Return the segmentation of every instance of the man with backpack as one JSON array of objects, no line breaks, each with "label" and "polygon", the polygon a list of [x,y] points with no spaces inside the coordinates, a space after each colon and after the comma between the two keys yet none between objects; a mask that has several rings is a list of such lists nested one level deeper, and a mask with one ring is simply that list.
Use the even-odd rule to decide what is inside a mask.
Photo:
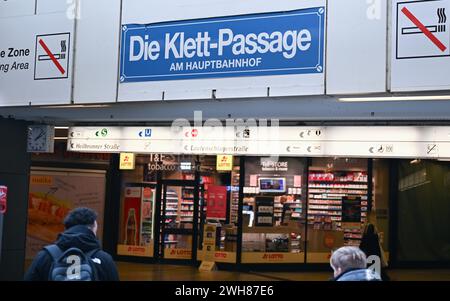
[{"label": "man with backpack", "polygon": [[88,208],[78,208],[71,211],[64,220],[65,231],[59,235],[55,244],[47,246],[39,252],[25,275],[25,281],[118,281],[119,278],[116,266],[111,256],[107,253],[101,250],[99,241],[96,237],[97,227],[97,216],[96,212]]}]

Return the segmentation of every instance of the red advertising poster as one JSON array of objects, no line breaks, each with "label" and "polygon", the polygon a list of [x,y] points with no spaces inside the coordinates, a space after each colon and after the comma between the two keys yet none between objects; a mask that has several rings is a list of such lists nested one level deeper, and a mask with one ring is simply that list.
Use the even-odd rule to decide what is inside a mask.
[{"label": "red advertising poster", "polygon": [[65,230],[63,222],[67,214],[72,210],[79,207],[87,207],[96,211],[98,215],[97,220],[98,227],[97,236],[102,241],[103,233],[103,212],[105,197],[105,173],[100,171],[98,172],[86,172],[55,168],[56,169],[36,170],[31,171],[29,182],[28,203],[28,214],[26,248],[26,259],[33,259],[40,250],[46,245],[53,243],[57,238],[59,233]]},{"label": "red advertising poster", "polygon": [[207,212],[207,219],[226,219],[227,199],[227,191],[226,186],[217,186],[211,185],[208,187]]},{"label": "red advertising poster", "polygon": [[123,227],[124,231],[124,239],[123,244],[128,245],[139,245],[139,226],[140,216],[141,194],[141,187],[125,187],[124,212],[124,223]]},{"label": "red advertising poster", "polygon": [[6,214],[7,202],[7,187],[5,186],[0,186],[0,213],[4,214],[5,212]]}]

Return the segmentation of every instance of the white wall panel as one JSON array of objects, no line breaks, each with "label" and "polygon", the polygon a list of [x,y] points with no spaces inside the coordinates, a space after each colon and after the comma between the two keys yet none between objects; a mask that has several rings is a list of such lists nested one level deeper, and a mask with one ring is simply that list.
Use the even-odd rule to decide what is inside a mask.
[{"label": "white wall panel", "polygon": [[74,75],[74,103],[80,103],[111,102],[116,102],[117,92],[117,83],[120,28],[120,0],[81,0],[80,7],[81,18],[77,21],[77,28],[76,53]]},{"label": "white wall panel", "polygon": [[[63,13],[61,12],[68,13],[70,16],[75,11],[76,1],[79,1],[77,0],[37,0],[37,14],[58,13]],[[93,1],[91,2],[95,2],[97,1]]]},{"label": "white wall panel", "polygon": [[[50,14],[0,19],[0,67],[0,106],[59,104],[69,104],[71,100],[73,47],[74,37],[74,21],[67,18],[65,14]],[[48,51],[40,44],[41,39]],[[53,56],[54,62],[50,58],[50,52]]]},{"label": "white wall panel", "polygon": [[0,2],[0,18],[7,17],[23,16],[28,15],[33,15],[35,12],[35,7],[36,5],[35,0],[3,0],[1,1]]},{"label": "white wall panel", "polygon": [[[216,90],[216,98],[253,97],[266,97],[269,86],[270,96],[297,95],[315,95],[324,93],[324,73],[320,74],[306,74],[283,76],[266,76],[186,80],[125,83],[119,85],[118,101],[162,100],[164,94],[164,100],[195,99],[211,99],[212,91]],[[267,0],[194,0],[190,1],[180,0],[123,0],[122,19],[122,24],[148,24],[157,22],[240,15],[260,13],[286,11],[311,7],[326,6],[326,0],[315,0],[301,1],[281,0],[277,1]]]},{"label": "white wall panel", "polygon": [[363,93],[385,92],[386,88],[387,18],[387,0],[371,0],[367,1],[357,0],[345,0],[345,5],[340,1],[328,1],[327,62],[326,89],[327,94],[340,94]]}]

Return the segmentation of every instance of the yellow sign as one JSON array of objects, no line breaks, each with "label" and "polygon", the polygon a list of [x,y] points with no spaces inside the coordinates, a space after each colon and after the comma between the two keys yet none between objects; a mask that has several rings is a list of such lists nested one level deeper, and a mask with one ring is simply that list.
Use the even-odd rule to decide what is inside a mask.
[{"label": "yellow sign", "polygon": [[200,266],[199,269],[199,271],[212,271],[217,269],[215,262],[211,261],[203,261]]},{"label": "yellow sign", "polygon": [[219,171],[231,171],[233,166],[233,156],[231,155],[217,155],[217,159],[216,162],[217,162],[216,166],[216,170]]},{"label": "yellow sign", "polygon": [[304,253],[279,252],[242,252],[242,263],[304,263]]},{"label": "yellow sign", "polygon": [[135,167],[135,154],[133,153],[120,153],[120,164],[119,169],[122,170],[133,170]]},{"label": "yellow sign", "polygon": [[[232,252],[216,251],[214,254],[214,262],[237,263],[236,262],[236,252]],[[198,250],[197,253],[197,260],[202,261],[204,260],[204,252],[203,254],[202,250]]]},{"label": "yellow sign", "polygon": [[153,257],[153,242],[151,242],[151,244],[147,246],[140,246],[122,245],[118,245],[117,248],[117,254],[120,255],[124,255],[146,257]]},{"label": "yellow sign", "polygon": [[183,249],[173,248],[169,248],[164,250],[164,258],[169,259],[191,259],[192,257],[192,250],[190,249]]},{"label": "yellow sign", "polygon": [[53,177],[51,176],[42,176],[32,175],[31,177],[30,175],[30,180],[31,184],[40,185],[52,185],[53,183]]},{"label": "yellow sign", "polygon": [[205,261],[214,261],[215,248],[216,242],[216,226],[214,225],[210,225],[206,224],[208,225],[204,225],[203,249],[204,256],[203,259]]}]

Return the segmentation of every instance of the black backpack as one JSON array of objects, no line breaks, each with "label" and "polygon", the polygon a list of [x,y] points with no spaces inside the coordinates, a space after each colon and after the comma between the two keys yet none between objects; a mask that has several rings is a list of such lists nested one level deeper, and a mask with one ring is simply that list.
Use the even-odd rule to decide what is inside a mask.
[{"label": "black backpack", "polygon": [[100,249],[95,249],[85,253],[78,248],[69,248],[63,252],[56,244],[52,244],[43,248],[51,255],[53,262],[49,271],[49,281],[94,281],[98,280],[96,269],[93,263],[92,256]]}]

